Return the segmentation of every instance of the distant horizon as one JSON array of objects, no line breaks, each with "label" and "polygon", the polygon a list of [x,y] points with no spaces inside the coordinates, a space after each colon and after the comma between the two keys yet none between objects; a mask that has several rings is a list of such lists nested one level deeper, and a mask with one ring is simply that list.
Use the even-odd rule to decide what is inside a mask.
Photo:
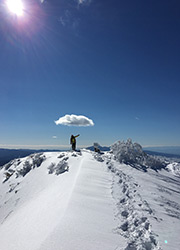
[{"label": "distant horizon", "polygon": [[[58,150],[66,150],[71,149],[71,145],[4,145],[0,144],[0,149],[24,150]],[[143,145],[139,144],[143,147],[142,148],[176,148],[176,147],[180,148],[180,145]],[[77,145],[77,148],[81,149],[93,146],[93,144],[91,145]],[[100,143],[100,146],[105,147],[109,147],[112,145],[101,145]]]}]

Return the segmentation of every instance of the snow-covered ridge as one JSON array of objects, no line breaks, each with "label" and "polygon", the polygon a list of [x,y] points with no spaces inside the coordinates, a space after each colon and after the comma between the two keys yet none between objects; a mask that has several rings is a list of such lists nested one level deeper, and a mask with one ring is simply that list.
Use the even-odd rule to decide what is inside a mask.
[{"label": "snow-covered ridge", "polygon": [[[51,152],[34,154],[24,158],[16,159],[3,166],[0,172],[0,234],[1,250],[60,250],[77,250],[81,249],[92,250],[170,250],[177,250],[180,243],[178,237],[180,230],[180,217],[179,178],[163,168],[147,165],[147,155],[142,152],[140,146],[129,141],[125,145],[119,142],[119,149],[117,145],[109,152],[96,153],[88,150],[82,150],[78,152]],[[129,159],[127,152],[130,154]],[[172,166],[176,168],[176,164]]]},{"label": "snow-covered ridge", "polygon": [[[41,165],[51,153],[36,153],[38,154],[33,154],[27,157],[20,159],[15,159],[4,165],[3,169],[5,178],[3,182],[6,182],[9,178],[16,177],[14,178],[23,177],[26,175],[32,170],[36,168],[39,168]],[[49,166],[48,167],[48,173],[50,174],[54,173],[58,175],[66,171],[68,171],[68,166],[67,162],[68,158],[67,153],[58,153],[57,159],[55,162],[51,162]],[[77,152],[72,155],[77,156]]]}]

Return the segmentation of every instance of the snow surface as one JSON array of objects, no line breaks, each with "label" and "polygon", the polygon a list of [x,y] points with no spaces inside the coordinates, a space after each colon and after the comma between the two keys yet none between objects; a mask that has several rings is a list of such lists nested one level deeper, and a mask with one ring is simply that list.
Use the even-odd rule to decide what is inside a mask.
[{"label": "snow surface", "polygon": [[176,162],[172,163],[171,163],[167,165],[166,169],[171,172],[175,175],[180,177],[180,163]]},{"label": "snow surface", "polygon": [[23,158],[14,160],[4,166],[0,171],[0,250],[7,250],[97,250],[142,250],[161,249],[176,250],[180,249],[180,241],[179,237],[180,229],[180,177],[164,169],[157,171],[152,169],[136,168],[118,161],[114,154],[109,152],[102,154],[95,153],[88,150],[81,150],[81,152],[59,152],[36,154]]}]

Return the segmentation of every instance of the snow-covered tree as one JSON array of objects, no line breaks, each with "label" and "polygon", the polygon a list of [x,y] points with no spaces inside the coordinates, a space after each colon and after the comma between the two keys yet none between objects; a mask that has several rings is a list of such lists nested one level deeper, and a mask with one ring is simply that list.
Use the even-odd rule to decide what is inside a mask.
[{"label": "snow-covered tree", "polygon": [[111,147],[111,151],[114,155],[116,160],[117,160],[121,163],[123,163],[131,165],[137,165],[145,167],[149,167],[156,170],[157,169],[159,169],[165,167],[165,163],[149,155],[144,152],[141,145],[137,143],[133,143],[131,138],[126,141],[118,141],[114,143]]}]

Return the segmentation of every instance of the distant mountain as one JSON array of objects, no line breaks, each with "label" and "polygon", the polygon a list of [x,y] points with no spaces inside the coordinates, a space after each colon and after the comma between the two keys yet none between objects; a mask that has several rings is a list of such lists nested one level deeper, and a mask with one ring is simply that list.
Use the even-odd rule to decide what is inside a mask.
[{"label": "distant mountain", "polygon": [[40,150],[24,149],[5,149],[1,148],[0,151],[0,166],[2,166],[12,160],[16,158],[20,158],[25,157],[34,153],[45,152],[49,152],[60,151],[62,150]]},{"label": "distant mountain", "polygon": [[[22,149],[8,149],[0,148],[0,166],[2,166],[12,160],[18,158],[26,157],[27,156],[34,153],[44,152],[48,152],[63,151],[61,150],[44,150]],[[168,157],[180,157],[180,146],[170,146],[168,147],[144,147],[143,150],[147,153],[151,155],[158,155]],[[104,146],[99,146],[100,151],[109,151],[110,149],[110,147]],[[86,148],[89,149],[89,150],[94,151],[94,146],[91,146]]]},{"label": "distant mountain", "polygon": [[[99,146],[98,149],[99,147],[100,151],[109,151],[110,149],[110,147],[104,146]],[[90,146],[85,149],[87,149],[93,151],[94,151],[94,146]]]},{"label": "distant mountain", "polygon": [[143,150],[146,151],[152,152],[160,154],[163,154],[163,156],[167,156],[168,157],[167,155],[169,155],[170,158],[172,156],[170,155],[180,156],[180,146],[163,146],[161,147],[144,147]]},{"label": "distant mountain", "polygon": [[143,151],[150,155],[159,156],[161,156],[169,158],[180,158],[180,155],[175,154],[171,154],[159,152],[152,151],[148,150],[145,150]]}]

